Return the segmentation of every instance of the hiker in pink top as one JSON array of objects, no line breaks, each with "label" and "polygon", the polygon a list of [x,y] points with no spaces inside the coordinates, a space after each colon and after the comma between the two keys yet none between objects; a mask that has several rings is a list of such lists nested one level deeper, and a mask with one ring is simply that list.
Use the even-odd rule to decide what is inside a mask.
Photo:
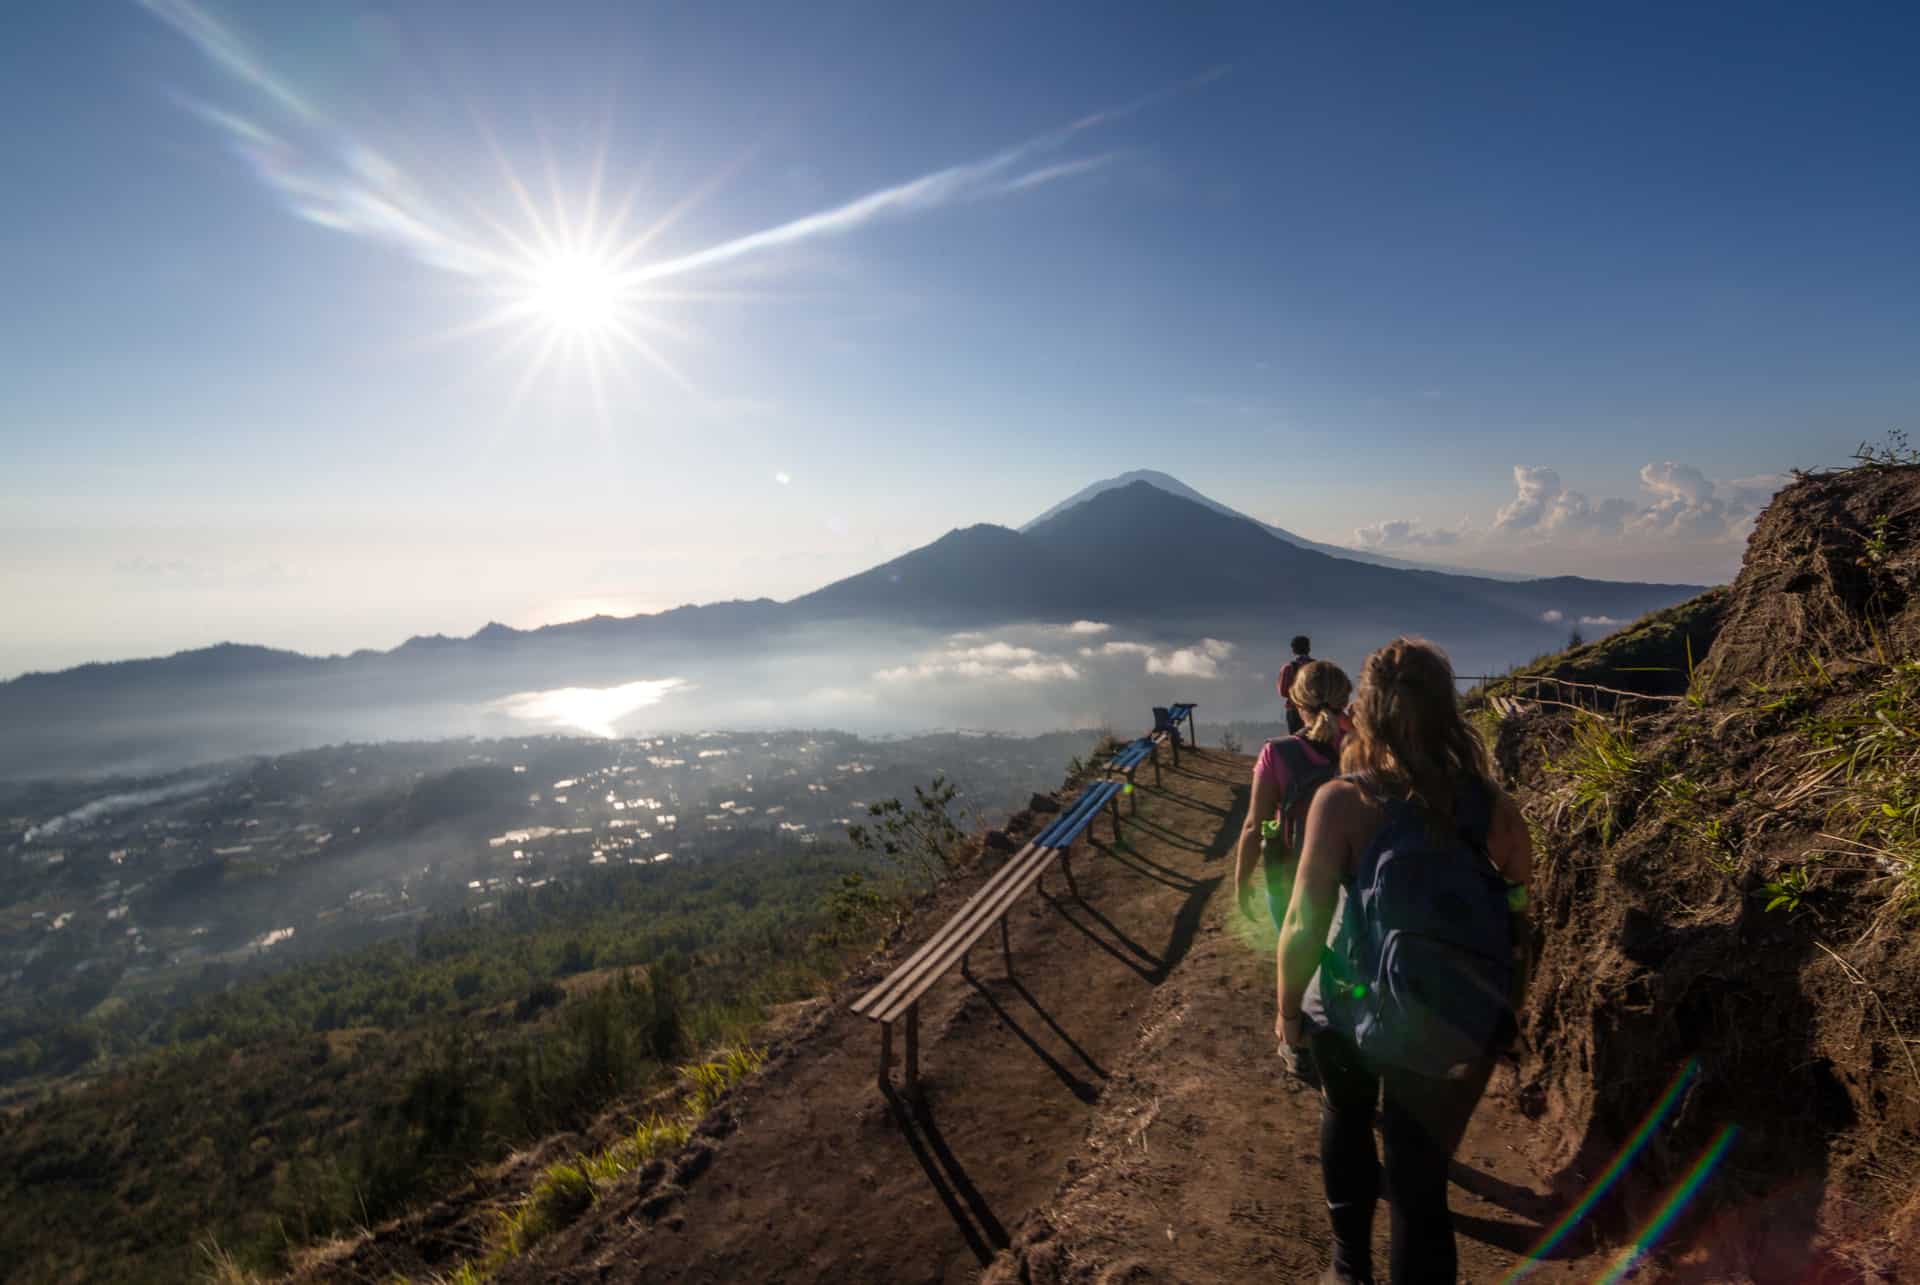
[{"label": "hiker in pink top", "polygon": [[[1270,913],[1277,927],[1285,916],[1307,808],[1318,786],[1337,775],[1341,743],[1348,726],[1343,712],[1351,693],[1351,683],[1343,671],[1329,662],[1311,661],[1299,667],[1288,693],[1289,706],[1301,712],[1302,730],[1296,734],[1265,743],[1253,768],[1250,805],[1236,852],[1235,881],[1240,910],[1251,920],[1257,884],[1264,882]],[[1263,825],[1274,822],[1278,831],[1269,836]]]}]

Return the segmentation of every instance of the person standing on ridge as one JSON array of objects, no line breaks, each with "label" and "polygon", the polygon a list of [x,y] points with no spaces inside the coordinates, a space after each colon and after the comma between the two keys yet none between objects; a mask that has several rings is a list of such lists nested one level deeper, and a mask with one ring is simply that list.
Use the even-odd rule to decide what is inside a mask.
[{"label": "person standing on ridge", "polygon": [[1304,725],[1304,721],[1292,696],[1293,684],[1302,668],[1314,661],[1310,654],[1311,644],[1308,635],[1295,636],[1291,641],[1292,659],[1284,665],[1277,679],[1277,687],[1282,698],[1289,735],[1299,735]]},{"label": "person standing on ridge", "polygon": [[[1278,949],[1278,1022],[1283,1054],[1310,1047],[1322,1083],[1321,1168],[1335,1245],[1322,1285],[1372,1283],[1371,1228],[1382,1175],[1372,1131],[1378,1102],[1391,1207],[1391,1279],[1398,1285],[1456,1280],[1457,1258],[1447,1192],[1449,1165],[1488,1081],[1496,1054],[1513,1038],[1526,976],[1526,894],[1533,862],[1531,835],[1517,805],[1496,785],[1486,747],[1460,713],[1450,663],[1438,646],[1401,637],[1367,657],[1342,754],[1343,777],[1320,788],[1308,813],[1304,846]],[[1342,891],[1346,901],[1335,943],[1327,946],[1328,925]]]}]

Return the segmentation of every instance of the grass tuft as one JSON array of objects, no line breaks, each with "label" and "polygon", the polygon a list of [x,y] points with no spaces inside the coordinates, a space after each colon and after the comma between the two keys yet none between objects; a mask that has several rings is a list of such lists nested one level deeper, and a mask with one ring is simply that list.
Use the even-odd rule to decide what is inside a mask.
[{"label": "grass tuft", "polygon": [[1891,666],[1863,701],[1845,713],[1809,723],[1817,760],[1837,777],[1828,824],[1854,855],[1870,858],[1888,880],[1890,905],[1901,915],[1920,913],[1920,661],[1905,660]]},{"label": "grass tuft", "polygon": [[1597,826],[1604,842],[1610,842],[1622,814],[1646,769],[1627,723],[1587,712],[1575,716],[1572,739],[1564,754],[1548,760],[1548,768],[1566,776],[1571,790],[1566,802],[1582,826]]},{"label": "grass tuft", "polygon": [[260,1278],[242,1265],[232,1254],[210,1238],[199,1242],[197,1247],[204,1264],[200,1279],[203,1285],[260,1285]]},{"label": "grass tuft", "polygon": [[634,1131],[604,1150],[551,1164],[539,1174],[525,1200],[500,1214],[489,1251],[483,1258],[463,1263],[453,1274],[437,1279],[437,1285],[480,1285],[507,1263],[578,1220],[594,1204],[602,1190],[657,1157],[684,1148],[698,1123],[729,1089],[767,1062],[766,1049],[737,1044],[723,1047],[707,1060],[683,1064],[675,1072],[682,1091],[677,1110],[665,1115],[656,1112],[636,1124]]}]

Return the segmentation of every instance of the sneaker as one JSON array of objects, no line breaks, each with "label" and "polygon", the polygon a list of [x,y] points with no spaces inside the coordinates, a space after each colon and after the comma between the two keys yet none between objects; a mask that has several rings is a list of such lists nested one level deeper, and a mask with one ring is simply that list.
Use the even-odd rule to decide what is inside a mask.
[{"label": "sneaker", "polygon": [[1357,1276],[1330,1264],[1319,1277],[1319,1285],[1374,1285],[1373,1278],[1369,1276]]}]

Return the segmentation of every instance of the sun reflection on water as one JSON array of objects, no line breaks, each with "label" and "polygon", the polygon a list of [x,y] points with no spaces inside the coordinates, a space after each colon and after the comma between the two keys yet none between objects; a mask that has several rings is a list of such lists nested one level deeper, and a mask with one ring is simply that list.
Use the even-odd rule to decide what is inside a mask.
[{"label": "sun reflection on water", "polygon": [[683,678],[669,678],[637,681],[604,688],[572,687],[517,693],[493,702],[492,706],[517,719],[569,729],[608,739],[617,738],[616,723],[631,712],[657,704],[672,692],[691,686]]}]

